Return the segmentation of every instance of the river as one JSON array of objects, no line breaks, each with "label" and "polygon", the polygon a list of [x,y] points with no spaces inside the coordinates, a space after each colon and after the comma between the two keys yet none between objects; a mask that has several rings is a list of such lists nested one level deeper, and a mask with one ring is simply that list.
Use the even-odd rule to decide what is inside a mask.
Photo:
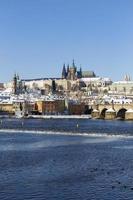
[{"label": "river", "polygon": [[133,200],[133,122],[121,121],[111,121],[82,119],[28,119],[3,119],[0,124],[0,199],[3,200],[81,200]]}]

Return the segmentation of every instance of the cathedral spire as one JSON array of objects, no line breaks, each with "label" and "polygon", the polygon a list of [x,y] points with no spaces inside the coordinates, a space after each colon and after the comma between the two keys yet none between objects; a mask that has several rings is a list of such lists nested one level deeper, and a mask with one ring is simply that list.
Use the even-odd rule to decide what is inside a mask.
[{"label": "cathedral spire", "polygon": [[67,75],[69,72],[69,63],[67,66]]},{"label": "cathedral spire", "polygon": [[75,65],[74,58],[72,62],[72,67],[75,68]]},{"label": "cathedral spire", "polygon": [[64,63],[62,71],[62,78],[66,78],[66,68]]}]

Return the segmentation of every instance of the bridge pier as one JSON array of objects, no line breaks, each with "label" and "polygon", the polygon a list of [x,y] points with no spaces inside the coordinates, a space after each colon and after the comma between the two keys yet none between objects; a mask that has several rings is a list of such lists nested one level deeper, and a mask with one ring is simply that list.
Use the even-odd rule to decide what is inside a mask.
[{"label": "bridge pier", "polygon": [[101,118],[100,117],[100,113],[99,110],[95,109],[94,109],[91,114],[92,118],[97,119]]},{"label": "bridge pier", "polygon": [[125,119],[128,120],[133,120],[133,109],[130,109],[126,111],[125,114]]},{"label": "bridge pier", "polygon": [[112,120],[116,118],[116,111],[111,108],[109,109],[105,112],[105,119],[108,120]]}]

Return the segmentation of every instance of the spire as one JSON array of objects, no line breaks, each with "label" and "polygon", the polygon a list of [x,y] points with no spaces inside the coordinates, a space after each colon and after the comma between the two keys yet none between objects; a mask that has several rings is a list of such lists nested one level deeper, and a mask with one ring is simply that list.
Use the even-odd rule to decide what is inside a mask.
[{"label": "spire", "polygon": [[67,66],[67,75],[69,72],[69,63]]},{"label": "spire", "polygon": [[128,75],[126,74],[124,78],[124,81],[128,81]]},{"label": "spire", "polygon": [[62,71],[62,78],[66,78],[66,68],[64,63]]},{"label": "spire", "polygon": [[15,71],[14,76],[15,79],[17,76]]},{"label": "spire", "polygon": [[80,76],[82,79],[82,69],[80,65]]},{"label": "spire", "polygon": [[13,79],[14,81],[17,80],[17,75],[15,71]]},{"label": "spire", "polygon": [[77,71],[77,67],[76,67],[74,59],[73,58],[72,66],[74,70],[74,73],[78,72]]},{"label": "spire", "polygon": [[75,68],[75,65],[74,58],[72,62],[72,67]]}]

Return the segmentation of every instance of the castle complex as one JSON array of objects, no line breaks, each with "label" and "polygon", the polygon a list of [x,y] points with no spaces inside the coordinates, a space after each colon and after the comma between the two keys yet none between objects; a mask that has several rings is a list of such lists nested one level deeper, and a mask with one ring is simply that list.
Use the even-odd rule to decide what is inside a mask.
[{"label": "castle complex", "polygon": [[[60,78],[48,78],[30,79],[24,79],[20,80],[18,75],[16,74],[15,74],[11,84],[10,82],[5,86],[8,87],[12,87],[12,90],[14,94],[18,94],[25,91],[26,88],[33,89],[38,89],[45,90],[45,93],[50,93],[48,92],[53,91],[53,82],[55,86],[54,90],[61,91],[70,91],[74,88],[79,87],[79,85],[83,85],[84,79],[90,82],[90,78],[97,82],[97,78],[94,72],[92,71],[82,71],[81,66],[79,70],[77,70],[77,65],[76,67],[75,63],[73,59],[72,65],[67,65],[67,68],[65,64],[64,64],[62,69],[62,73]],[[84,84],[86,84],[85,82]]]},{"label": "castle complex", "polygon": [[17,94],[24,93],[25,91],[37,89],[35,90],[41,90],[42,94],[48,94],[51,92],[58,92],[64,94],[64,92],[74,92],[83,91],[83,90],[91,93],[93,90],[98,92],[99,90],[98,88],[102,89],[103,86],[103,90],[108,89],[104,87],[107,86],[111,84],[112,83],[110,79],[108,78],[97,77],[93,71],[82,71],[81,67],[78,68],[73,60],[71,65],[63,65],[62,70],[61,77],[59,78],[47,78],[27,79],[19,79],[19,75],[15,74],[13,79],[12,82],[5,84],[5,88],[12,88],[12,90],[13,94]]}]

